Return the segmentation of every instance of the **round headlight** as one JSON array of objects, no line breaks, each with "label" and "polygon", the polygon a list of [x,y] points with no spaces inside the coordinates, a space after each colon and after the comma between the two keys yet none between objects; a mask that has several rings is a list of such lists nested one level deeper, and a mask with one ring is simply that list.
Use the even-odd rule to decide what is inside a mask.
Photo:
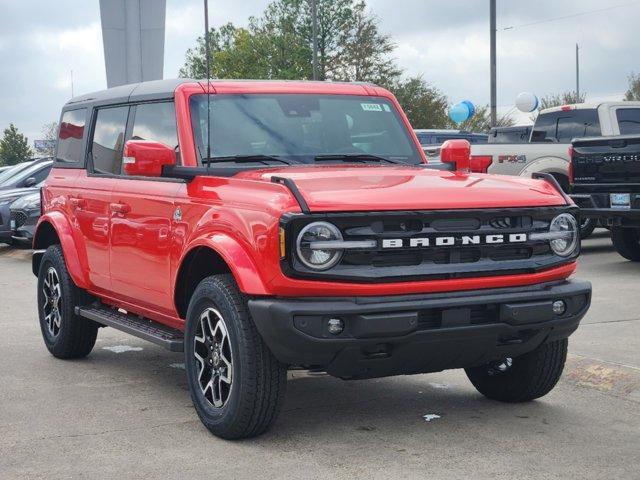
[{"label": "round headlight", "polygon": [[297,255],[300,261],[306,266],[311,269],[319,271],[329,269],[339,262],[344,250],[333,248],[325,245],[323,249],[323,243],[343,240],[341,232],[335,225],[325,222],[314,222],[304,227],[298,236],[296,244]]},{"label": "round headlight", "polygon": [[571,255],[577,247],[579,239],[579,233],[577,221],[573,215],[566,213],[562,213],[554,218],[551,223],[549,228],[550,238],[550,246],[554,253],[563,257]]}]

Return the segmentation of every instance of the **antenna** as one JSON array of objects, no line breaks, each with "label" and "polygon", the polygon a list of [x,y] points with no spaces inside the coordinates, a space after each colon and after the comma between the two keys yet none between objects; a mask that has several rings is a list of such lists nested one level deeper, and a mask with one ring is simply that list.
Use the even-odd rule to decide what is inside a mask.
[{"label": "antenna", "polygon": [[206,157],[207,159],[211,158],[210,137],[211,137],[210,110],[210,80],[211,76],[210,61],[210,53],[209,30],[208,0],[204,0],[205,42],[206,71],[207,81],[207,93],[206,91],[207,99],[207,144]]}]

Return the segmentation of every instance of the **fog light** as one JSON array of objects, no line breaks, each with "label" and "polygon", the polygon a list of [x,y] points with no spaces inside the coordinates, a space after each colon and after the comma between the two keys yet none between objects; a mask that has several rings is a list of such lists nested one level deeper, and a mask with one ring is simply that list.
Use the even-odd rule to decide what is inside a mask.
[{"label": "fog light", "polygon": [[344,321],[338,318],[332,318],[328,320],[328,331],[333,335],[337,335],[343,332],[344,328]]},{"label": "fog light", "polygon": [[554,314],[559,315],[563,315],[566,311],[566,303],[562,300],[557,300],[555,301],[554,301],[552,306]]}]

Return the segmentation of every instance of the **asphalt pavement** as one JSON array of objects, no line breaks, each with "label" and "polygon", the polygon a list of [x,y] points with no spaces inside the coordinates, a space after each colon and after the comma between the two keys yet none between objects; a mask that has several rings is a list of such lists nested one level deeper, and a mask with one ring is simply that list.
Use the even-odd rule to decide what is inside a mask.
[{"label": "asphalt pavement", "polygon": [[613,252],[605,230],[584,243],[578,276],[594,283],[593,306],[577,332],[570,338],[570,354],[564,376],[550,395],[532,403],[511,405],[486,400],[474,390],[462,371],[346,382],[328,376],[290,371],[285,409],[271,431],[256,439],[231,442],[212,437],[196,417],[187,388],[182,356],[110,329],[101,329],[95,349],[87,359],[63,362],[50,356],[43,345],[38,326],[35,299],[35,279],[30,270],[29,251],[0,247],[0,479],[44,478],[239,479],[415,478],[444,479],[640,479],[640,264],[628,262]]}]

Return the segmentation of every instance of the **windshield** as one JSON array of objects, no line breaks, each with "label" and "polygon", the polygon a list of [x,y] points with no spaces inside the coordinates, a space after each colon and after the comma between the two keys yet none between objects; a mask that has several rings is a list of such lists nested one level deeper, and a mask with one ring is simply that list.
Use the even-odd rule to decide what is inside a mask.
[{"label": "windshield", "polygon": [[16,175],[20,172],[29,167],[33,163],[29,162],[25,162],[12,166],[5,170],[0,173],[0,185],[1,185],[8,180]]},{"label": "windshield", "polygon": [[[211,134],[210,138],[211,158],[261,155],[285,159],[292,162],[313,163],[318,156],[344,155],[348,156],[369,155],[412,164],[422,163],[422,159],[392,103],[380,97],[337,95],[309,95],[295,94],[245,95],[210,95],[210,114]],[[207,95],[196,95],[191,98],[191,110],[194,133],[200,160],[207,156]]]}]

